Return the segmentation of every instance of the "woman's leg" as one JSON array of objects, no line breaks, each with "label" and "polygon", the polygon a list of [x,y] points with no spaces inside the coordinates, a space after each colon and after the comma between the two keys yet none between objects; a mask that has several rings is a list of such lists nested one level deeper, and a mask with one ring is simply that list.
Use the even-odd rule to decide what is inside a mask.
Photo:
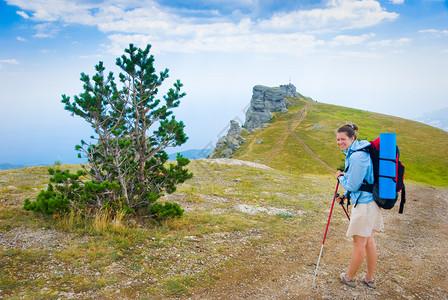
[{"label": "woman's leg", "polygon": [[353,250],[352,254],[348,271],[346,274],[346,279],[351,280],[356,277],[356,274],[363,262],[366,255],[366,247],[368,238],[356,235],[354,235],[353,238]]},{"label": "woman's leg", "polygon": [[366,279],[370,281],[373,280],[374,271],[376,266],[377,260],[377,249],[374,237],[374,232],[372,232],[372,234],[368,239],[367,237],[366,250],[366,258],[367,266]]}]

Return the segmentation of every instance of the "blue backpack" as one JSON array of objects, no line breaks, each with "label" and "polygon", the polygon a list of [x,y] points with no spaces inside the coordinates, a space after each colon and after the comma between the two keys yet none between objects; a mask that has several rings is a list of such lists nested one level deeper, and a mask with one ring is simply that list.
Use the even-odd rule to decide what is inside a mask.
[{"label": "blue backpack", "polygon": [[[401,200],[399,209],[399,213],[402,214],[404,209],[404,205],[406,201],[405,190],[405,186],[403,181],[404,177],[405,167],[399,159],[399,148],[396,149],[396,159],[384,159],[379,157],[380,138],[379,137],[374,140],[369,142],[371,143],[367,147],[354,151],[363,151],[369,153],[373,166],[374,180],[374,184],[369,184],[365,179],[359,190],[368,192],[373,194],[374,200],[378,205],[380,207],[384,209],[389,209],[393,208],[398,198],[398,192],[401,192]],[[396,189],[395,198],[381,198],[379,191],[379,177],[387,177],[391,179],[395,182]],[[379,174],[379,170],[380,160],[386,160],[391,161],[395,164],[396,170],[396,176],[392,177],[384,176]],[[347,206],[350,202],[349,192],[347,196],[348,200]],[[357,203],[356,201],[355,206],[356,208]],[[348,167],[344,170],[347,171]]]}]

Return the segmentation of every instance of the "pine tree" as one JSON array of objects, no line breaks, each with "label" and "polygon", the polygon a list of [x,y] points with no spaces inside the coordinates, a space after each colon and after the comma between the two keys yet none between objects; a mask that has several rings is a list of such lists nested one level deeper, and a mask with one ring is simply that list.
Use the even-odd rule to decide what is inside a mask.
[{"label": "pine tree", "polygon": [[[104,64],[100,62],[95,66],[96,74],[91,78],[84,73],[80,73],[84,91],[72,99],[62,94],[62,101],[67,111],[82,118],[91,125],[95,133],[90,137],[93,142],[82,141],[76,148],[79,152],[78,156],[87,158],[88,163],[85,167],[85,176],[69,177],[77,182],[76,193],[64,193],[72,196],[65,203],[69,201],[71,207],[93,207],[99,209],[105,206],[116,209],[125,209],[133,211],[151,207],[164,192],[171,193],[175,191],[176,185],[194,176],[185,167],[190,161],[178,155],[176,164],[171,163],[167,165],[168,156],[164,149],[184,144],[188,139],[184,131],[184,123],[175,119],[172,110],[180,105],[180,99],[187,95],[181,92],[182,84],[178,79],[162,98],[157,98],[158,90],[168,76],[168,68],[157,74],[154,65],[154,56],[149,54],[151,46],[149,45],[143,50],[130,44],[124,55],[116,59],[116,65],[120,67],[119,84],[115,82],[114,74],[110,71],[106,76]],[[47,190],[52,191],[50,200],[61,196],[54,192],[58,190],[50,183]],[[33,203],[28,200],[25,204],[25,208],[32,209]]]}]

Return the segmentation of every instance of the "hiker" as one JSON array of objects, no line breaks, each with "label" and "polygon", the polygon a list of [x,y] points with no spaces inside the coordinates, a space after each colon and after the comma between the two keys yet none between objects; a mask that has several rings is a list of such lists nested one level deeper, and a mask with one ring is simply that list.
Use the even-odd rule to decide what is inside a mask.
[{"label": "hiker", "polygon": [[345,165],[345,171],[337,171],[336,176],[339,182],[346,190],[345,194],[338,197],[340,202],[349,196],[352,203],[356,203],[352,209],[350,223],[346,235],[348,237],[353,237],[353,249],[349,267],[347,272],[340,275],[342,282],[351,287],[356,287],[356,275],[366,257],[367,271],[362,281],[371,288],[377,288],[373,277],[377,259],[377,250],[374,235],[374,231],[382,231],[384,227],[382,215],[380,209],[374,200],[373,194],[368,192],[359,190],[364,180],[371,184],[374,182],[374,178],[372,162],[369,153],[362,151],[356,151],[369,145],[369,141],[357,141],[356,133],[359,128],[354,124],[347,124],[337,129],[337,144],[346,156]]}]

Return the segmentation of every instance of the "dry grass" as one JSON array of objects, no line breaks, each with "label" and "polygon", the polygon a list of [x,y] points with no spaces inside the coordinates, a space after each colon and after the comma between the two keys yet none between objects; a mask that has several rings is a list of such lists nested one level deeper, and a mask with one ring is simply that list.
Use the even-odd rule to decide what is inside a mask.
[{"label": "dry grass", "polygon": [[[66,292],[76,298],[115,297],[115,289],[121,298],[176,297],[189,294],[192,287],[212,284],[227,265],[237,263],[236,256],[254,246],[265,247],[300,231],[304,223],[310,221],[310,215],[296,213],[292,218],[266,214],[250,215],[235,210],[235,205],[244,204],[259,207],[274,207],[300,213],[307,208],[315,214],[323,209],[319,204],[327,193],[321,189],[332,184],[328,177],[312,177],[323,186],[310,182],[308,178],[275,171],[266,171],[249,167],[218,165],[205,161],[193,161],[189,167],[196,176],[180,186],[168,201],[178,202],[186,211],[182,218],[168,219],[158,226],[145,218],[136,219],[127,217],[121,213],[114,215],[107,209],[101,210],[92,218],[86,218],[75,212],[47,217],[25,211],[21,208],[24,197],[35,197],[46,181],[46,167],[33,168],[28,182],[22,180],[28,176],[29,169],[2,172],[2,200],[0,214],[0,240],[13,243],[15,248],[1,247],[0,252],[2,256],[0,289],[6,297],[46,298]],[[19,228],[25,228],[37,246],[29,248],[29,238],[22,237]],[[6,187],[23,185],[19,190]]]}]

